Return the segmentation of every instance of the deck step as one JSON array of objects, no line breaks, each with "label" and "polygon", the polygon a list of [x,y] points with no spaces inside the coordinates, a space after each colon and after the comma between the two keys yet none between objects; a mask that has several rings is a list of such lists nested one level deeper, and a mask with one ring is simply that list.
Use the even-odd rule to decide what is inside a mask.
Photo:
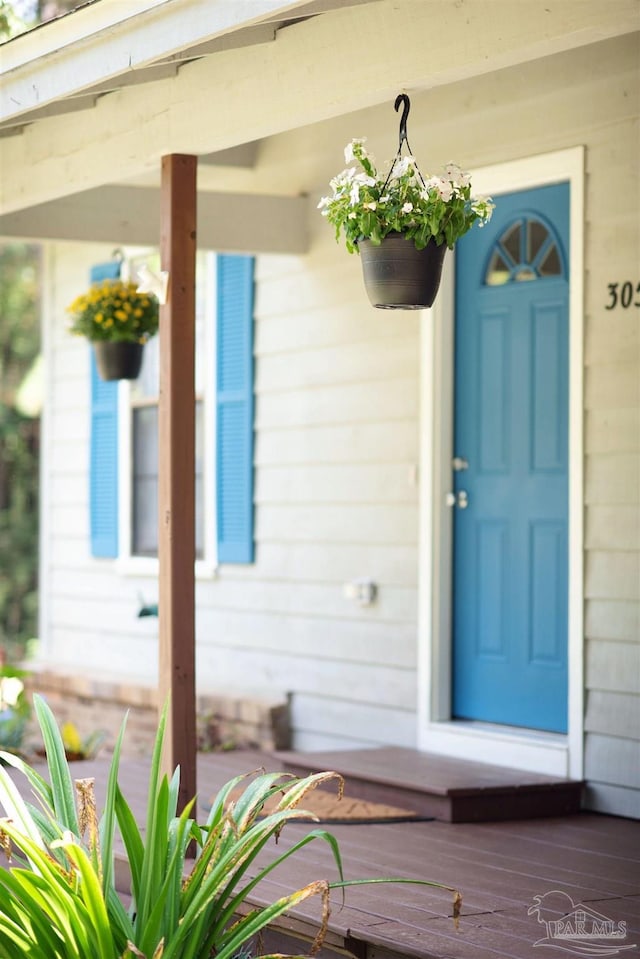
[{"label": "deck step", "polygon": [[423,816],[449,822],[482,822],[574,814],[580,810],[583,782],[401,748],[385,747],[359,750],[301,753],[289,751],[276,753],[286,770],[301,776],[328,769],[341,773],[346,781],[345,793],[351,797],[403,807]]}]

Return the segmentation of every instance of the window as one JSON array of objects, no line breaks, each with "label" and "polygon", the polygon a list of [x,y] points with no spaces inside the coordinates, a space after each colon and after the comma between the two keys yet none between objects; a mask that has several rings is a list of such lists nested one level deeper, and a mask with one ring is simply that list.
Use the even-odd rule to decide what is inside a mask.
[{"label": "window", "polygon": [[550,230],[539,218],[521,217],[509,225],[497,241],[491,253],[485,277],[485,285],[501,285],[512,282],[525,282],[543,278],[563,275],[563,268],[558,243]]},{"label": "window", "polygon": [[[219,562],[244,563],[253,562],[253,258],[238,256],[218,256],[202,253],[198,259],[196,298],[196,555],[212,566]],[[90,472],[91,542],[93,556],[142,562],[157,555],[158,469],[157,425],[158,407],[159,341],[157,337],[146,345],[142,373],[134,384],[101,382],[92,356],[91,462]],[[114,267],[113,263],[92,269],[92,280],[105,278],[104,267]]]},{"label": "window", "polygon": [[[129,422],[125,422],[123,432],[127,440],[125,448],[130,448],[130,474],[121,476],[121,482],[128,486],[123,502],[129,504],[128,515],[120,518],[124,529],[124,552],[132,556],[156,557],[158,547],[158,411],[159,389],[159,338],[155,337],[145,347],[143,364],[139,378],[125,388],[125,403],[129,408]],[[215,254],[198,253],[196,273],[196,346],[195,369],[196,407],[195,530],[196,558],[215,562],[214,534],[205,548],[205,516],[215,535],[215,510],[209,502],[204,483],[205,460],[209,460],[208,474],[212,473],[213,455],[209,452],[214,440],[213,428],[205,438],[204,424],[206,404],[208,422],[212,419],[210,411],[214,390],[205,390],[205,384],[215,378],[214,365],[206,363],[206,357],[214,352],[212,330],[206,325],[206,316],[215,316]],[[133,260],[132,271],[134,276],[139,263]],[[149,264],[152,268],[159,269],[158,264]]]}]

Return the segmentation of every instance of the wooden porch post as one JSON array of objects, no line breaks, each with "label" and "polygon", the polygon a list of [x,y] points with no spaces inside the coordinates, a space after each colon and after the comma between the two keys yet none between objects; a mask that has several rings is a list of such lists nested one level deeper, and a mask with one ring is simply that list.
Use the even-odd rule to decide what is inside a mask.
[{"label": "wooden porch post", "polygon": [[159,682],[160,706],[170,695],[170,702],[163,766],[170,774],[178,763],[181,769],[180,810],[196,794],[195,622],[195,595],[194,572],[195,549],[195,298],[196,226],[196,180],[197,158],[189,155],[170,155],[162,157],[161,201],[161,269],[169,272],[168,302],[160,310],[159,460]]}]

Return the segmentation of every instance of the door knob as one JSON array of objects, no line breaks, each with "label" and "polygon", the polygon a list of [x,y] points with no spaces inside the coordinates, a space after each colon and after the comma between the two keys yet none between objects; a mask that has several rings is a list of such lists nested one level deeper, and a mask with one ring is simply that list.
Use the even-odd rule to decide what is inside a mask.
[{"label": "door knob", "polygon": [[445,501],[447,506],[452,507],[456,506],[461,509],[466,509],[468,506],[468,494],[466,490],[461,490],[458,492],[447,492]]},{"label": "door knob", "polygon": [[457,472],[467,470],[469,465],[467,460],[461,457],[456,456],[452,460],[451,464],[453,472]]}]

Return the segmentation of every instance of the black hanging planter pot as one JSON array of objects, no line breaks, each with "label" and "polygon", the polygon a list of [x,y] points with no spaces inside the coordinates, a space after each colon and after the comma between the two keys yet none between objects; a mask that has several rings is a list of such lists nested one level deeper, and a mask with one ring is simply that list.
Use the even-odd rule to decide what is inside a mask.
[{"label": "black hanging planter pot", "polygon": [[424,309],[432,306],[440,285],[443,263],[447,247],[444,242],[439,246],[430,240],[423,250],[416,250],[413,240],[407,240],[401,233],[389,233],[378,246],[368,240],[362,240],[358,244],[362,264],[365,287],[371,304],[376,308],[410,310]]},{"label": "black hanging planter pot", "polygon": [[93,345],[99,374],[104,381],[111,381],[123,379],[128,380],[134,380],[138,378],[142,364],[143,354],[143,344],[124,341],[95,341]]}]

